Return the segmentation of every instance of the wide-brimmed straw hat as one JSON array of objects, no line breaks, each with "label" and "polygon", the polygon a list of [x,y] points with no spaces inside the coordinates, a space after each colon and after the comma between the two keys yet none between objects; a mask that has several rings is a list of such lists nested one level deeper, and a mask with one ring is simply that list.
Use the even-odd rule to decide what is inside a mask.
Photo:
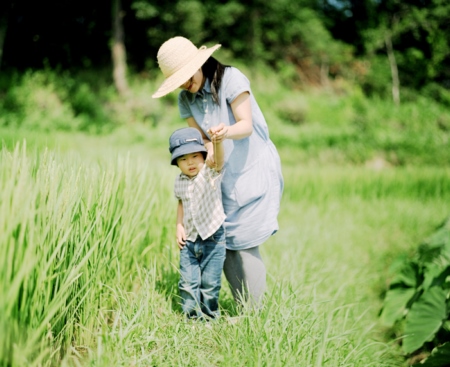
[{"label": "wide-brimmed straw hat", "polygon": [[165,80],[156,92],[152,96],[152,98],[159,98],[175,90],[188,81],[196,72],[204,64],[214,51],[222,46],[219,44],[209,48],[202,46],[198,48],[189,40],[183,37],[178,36],[170,39],[163,43],[158,51],[157,58],[159,66],[165,78]]}]

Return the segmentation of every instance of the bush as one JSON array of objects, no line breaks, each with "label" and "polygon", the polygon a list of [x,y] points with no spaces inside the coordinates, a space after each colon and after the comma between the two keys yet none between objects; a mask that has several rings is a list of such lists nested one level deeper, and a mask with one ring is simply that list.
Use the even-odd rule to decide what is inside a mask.
[{"label": "bush", "polygon": [[450,302],[449,298],[450,280],[450,217],[440,226],[432,236],[419,246],[418,250],[414,257],[400,262],[397,267],[396,271],[385,297],[382,311],[380,316],[383,323],[389,327],[396,327],[402,336],[402,347],[404,352],[409,355],[419,351],[429,354],[431,348],[432,352],[421,366],[434,367],[442,367],[447,366],[450,359],[450,321],[449,314]]},{"label": "bush", "polygon": [[68,98],[67,91],[59,86],[57,82],[58,79],[54,73],[42,71],[36,72],[28,72],[20,77],[16,75],[11,78],[11,82],[2,99],[0,105],[1,116],[0,125],[22,127],[32,130],[40,129],[45,131],[58,130],[79,130],[81,121],[74,114],[71,106],[67,101]]}]

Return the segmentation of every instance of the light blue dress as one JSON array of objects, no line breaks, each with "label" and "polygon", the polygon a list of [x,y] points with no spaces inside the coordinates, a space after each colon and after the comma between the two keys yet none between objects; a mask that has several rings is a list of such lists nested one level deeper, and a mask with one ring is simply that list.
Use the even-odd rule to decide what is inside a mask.
[{"label": "light blue dress", "polygon": [[225,160],[222,182],[222,188],[223,206],[227,217],[224,224],[227,238],[227,250],[241,250],[259,246],[279,229],[277,219],[283,187],[283,180],[279,155],[274,145],[270,139],[266,121],[251,91],[249,81],[242,72],[233,67],[227,67],[225,71],[219,93],[220,106],[213,102],[209,79],[207,79],[202,90],[194,94],[181,90],[178,99],[180,114],[182,118],[193,117],[207,137],[207,129],[222,123],[229,126],[236,123],[230,104],[237,96],[244,92],[250,92],[253,126],[253,132],[249,137],[238,140],[224,140]]}]

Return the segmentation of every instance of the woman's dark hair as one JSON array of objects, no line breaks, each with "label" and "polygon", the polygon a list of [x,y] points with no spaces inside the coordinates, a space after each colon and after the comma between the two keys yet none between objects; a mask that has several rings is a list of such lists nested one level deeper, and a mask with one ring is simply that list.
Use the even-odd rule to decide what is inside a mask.
[{"label": "woman's dark hair", "polygon": [[211,56],[202,66],[202,71],[204,75],[210,80],[211,86],[211,90],[214,102],[219,104],[218,93],[220,89],[223,75],[226,68],[230,66],[224,65],[217,60]]}]

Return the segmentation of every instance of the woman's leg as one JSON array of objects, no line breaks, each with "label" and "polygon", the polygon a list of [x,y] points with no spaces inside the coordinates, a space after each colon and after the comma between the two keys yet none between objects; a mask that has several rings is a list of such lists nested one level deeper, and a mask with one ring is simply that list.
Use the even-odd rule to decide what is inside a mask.
[{"label": "woman's leg", "polygon": [[236,251],[228,250],[227,251],[224,267],[224,271],[232,292],[233,296],[237,302],[244,301],[257,308],[261,306],[266,285],[266,270],[263,261],[259,252],[259,247],[255,247],[249,249]]}]

